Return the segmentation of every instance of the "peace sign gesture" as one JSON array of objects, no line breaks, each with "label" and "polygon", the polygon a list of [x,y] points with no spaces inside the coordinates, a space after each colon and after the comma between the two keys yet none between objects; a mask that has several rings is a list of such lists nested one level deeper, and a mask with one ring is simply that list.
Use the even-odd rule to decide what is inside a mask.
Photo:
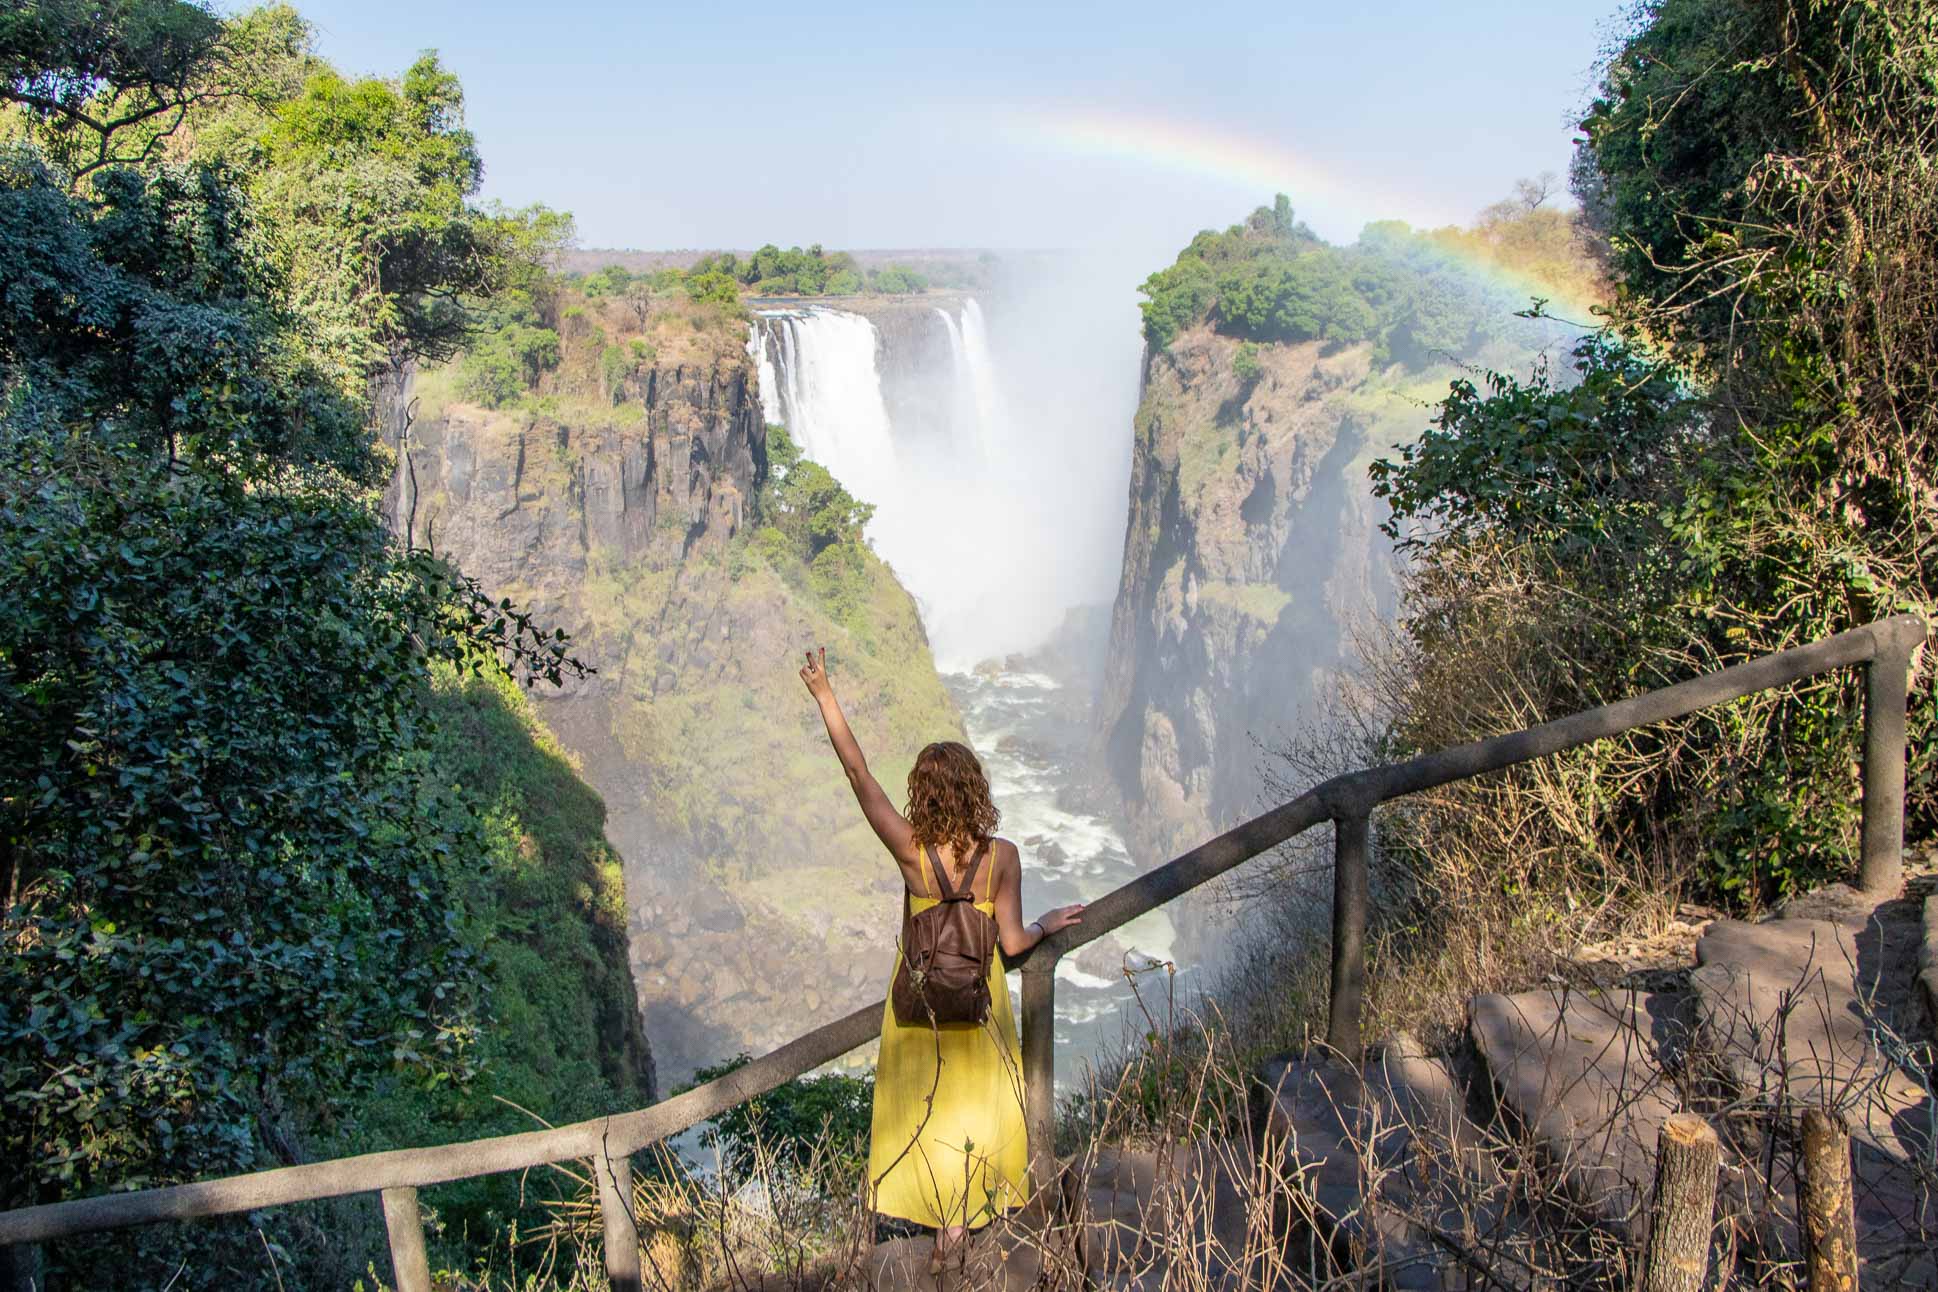
[{"label": "peace sign gesture", "polygon": [[799,672],[804,683],[812,696],[818,700],[832,694],[831,684],[826,672],[825,659],[825,646],[815,651],[806,651],[806,664]]}]

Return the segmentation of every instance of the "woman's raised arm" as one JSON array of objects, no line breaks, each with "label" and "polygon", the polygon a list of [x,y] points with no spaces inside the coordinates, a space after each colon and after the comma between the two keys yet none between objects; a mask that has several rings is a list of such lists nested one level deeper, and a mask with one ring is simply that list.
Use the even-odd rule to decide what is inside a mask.
[{"label": "woman's raised arm", "polygon": [[867,821],[898,862],[915,865],[916,859],[910,824],[895,807],[871,773],[861,749],[835,697],[825,666],[825,647],[806,653],[806,663],[799,674],[817,703],[831,743]]}]

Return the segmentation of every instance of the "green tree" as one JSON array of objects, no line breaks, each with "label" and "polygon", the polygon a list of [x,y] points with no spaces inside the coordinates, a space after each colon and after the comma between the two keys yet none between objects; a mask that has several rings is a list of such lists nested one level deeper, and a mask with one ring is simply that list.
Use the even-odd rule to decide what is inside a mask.
[{"label": "green tree", "polygon": [[711,269],[693,273],[684,281],[684,289],[689,299],[698,302],[711,303],[738,308],[740,303],[739,283],[731,274],[721,269]]},{"label": "green tree", "polygon": [[[304,277],[277,237],[305,236],[250,199],[277,187],[199,163],[96,167],[79,179],[34,147],[0,151],[0,716],[0,896],[0,1152],[21,1168],[0,1181],[0,1205],[15,1206],[115,1186],[162,1183],[286,1160],[373,1080],[440,1083],[465,1075],[483,1016],[464,892],[476,858],[474,827],[425,771],[431,754],[426,662],[481,668],[512,661],[524,676],[557,679],[576,668],[564,641],[427,555],[393,546],[376,504],[385,464],[366,437],[371,414],[360,379],[369,334],[400,360],[436,352],[446,334],[431,302],[477,286],[472,269],[421,257],[407,238],[375,247],[371,332],[317,333],[306,298],[329,277]],[[258,1252],[220,1245],[235,1226],[62,1246],[76,1286],[128,1282],[128,1250],[194,1243],[198,1284],[241,1287],[267,1278]],[[411,146],[368,126],[383,97],[328,91],[306,105],[300,137],[344,141],[343,166]],[[392,121],[419,138],[450,133],[454,87],[422,69],[393,95],[410,110]],[[142,82],[13,48],[14,84],[100,82],[95,99],[141,92]],[[415,185],[464,163],[462,146],[393,179]],[[177,5],[115,7],[121,19],[172,21]],[[341,126],[319,119],[328,101],[357,119]],[[304,163],[346,192],[319,152]],[[247,156],[281,166],[271,147]]]},{"label": "green tree", "polygon": [[505,407],[536,388],[542,375],[561,363],[561,342],[557,331],[546,325],[532,294],[524,290],[508,290],[479,311],[482,321],[458,366],[459,389],[467,398],[491,408]]},{"label": "green tree", "polygon": [[[1587,119],[1574,180],[1618,287],[1606,335],[1577,352],[1580,385],[1563,391],[1545,375],[1492,378],[1484,394],[1458,385],[1441,410],[1441,429],[1382,475],[1397,515],[1431,534],[1407,622],[1422,654],[1462,682],[1478,731],[1506,715],[1546,717],[1908,609],[1930,616],[1938,566],[1924,537],[1938,522],[1938,300],[1929,122],[1938,115],[1931,3],[1743,6],[1728,0],[1667,0],[1644,11],[1617,51]],[[1752,903],[1813,884],[1847,865],[1857,824],[1849,784],[1854,681],[1834,675],[1598,753],[1596,781],[1627,787],[1619,803],[1575,802],[1602,857],[1645,840],[1697,869],[1696,882]],[[1928,676],[1911,710],[1911,831],[1931,826],[1934,727]],[[1512,210],[1491,212],[1547,243],[1538,185]],[[1480,659],[1460,643],[1487,642]]]},{"label": "green tree", "polygon": [[225,59],[228,29],[208,5],[158,0],[39,0],[0,11],[0,101],[18,105],[30,126],[30,137],[70,175],[79,178],[107,166],[150,160],[161,141],[179,128],[192,108],[222,93],[209,74]]}]

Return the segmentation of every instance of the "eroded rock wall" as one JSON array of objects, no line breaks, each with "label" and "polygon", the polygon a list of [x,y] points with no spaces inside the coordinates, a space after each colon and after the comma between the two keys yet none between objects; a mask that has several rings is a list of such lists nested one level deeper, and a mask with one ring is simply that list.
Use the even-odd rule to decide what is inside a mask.
[{"label": "eroded rock wall", "polygon": [[1391,398],[1369,397],[1370,351],[1364,345],[1328,352],[1316,343],[1257,347],[1257,376],[1246,379],[1233,370],[1238,343],[1201,327],[1178,336],[1169,350],[1147,356],[1136,423],[1123,573],[1114,609],[1101,712],[1104,756],[1131,823],[1135,845],[1156,859],[1183,851],[1263,809],[1264,778],[1276,748],[1315,714],[1315,702],[1346,661],[1353,626],[1391,613],[1394,591],[1390,543],[1377,529],[1385,512],[1368,490],[1365,464],[1402,434],[1410,409]]},{"label": "eroded rock wall", "polygon": [[632,971],[663,1088],[708,1063],[768,1048],[880,995],[887,980],[899,912],[899,875],[861,820],[796,673],[803,648],[824,643],[851,720],[890,792],[924,740],[958,735],[961,725],[935,673],[913,604],[878,563],[861,605],[836,618],[805,579],[763,559],[748,530],[766,469],[765,428],[744,336],[724,332],[708,347],[693,341],[629,378],[609,410],[583,398],[553,402],[556,412],[494,411],[456,401],[424,412],[411,427],[391,502],[398,526],[546,624],[563,626],[595,675],[532,693],[539,713],[608,804],[608,835],[624,857]]}]

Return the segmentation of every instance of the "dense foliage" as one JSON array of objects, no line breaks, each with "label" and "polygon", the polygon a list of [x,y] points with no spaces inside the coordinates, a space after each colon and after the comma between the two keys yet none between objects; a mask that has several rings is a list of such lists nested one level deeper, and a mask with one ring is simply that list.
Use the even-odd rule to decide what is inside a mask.
[{"label": "dense foliage", "polygon": [[[391,543],[376,503],[388,456],[374,437],[370,381],[395,364],[448,354],[472,324],[465,298],[529,279],[556,221],[471,208],[479,171],[455,82],[427,57],[399,82],[348,82],[312,58],[292,12],[271,8],[224,24],[177,0],[75,1],[0,15],[0,110],[23,140],[0,154],[0,690],[6,772],[0,776],[0,1047],[1,1207],[300,1160],[317,1136],[356,1135],[365,1097],[380,1086],[430,1090],[474,1075],[479,1059],[515,1053],[489,1030],[509,969],[483,949],[510,916],[497,897],[495,818],[437,769],[441,755],[428,665],[556,679],[577,668],[564,642],[439,562]],[[225,1249],[217,1229],[195,1237],[197,1286],[270,1282],[260,1248]],[[127,1273],[127,1249],[191,1241],[146,1230],[97,1252],[67,1244],[60,1259]]]},{"label": "dense foliage", "polygon": [[[1201,231],[1171,266],[1152,275],[1141,288],[1145,339],[1155,349],[1165,349],[1183,329],[1206,321],[1219,332],[1257,342],[1319,341],[1338,346],[1373,341],[1380,356],[1416,366],[1471,357],[1516,329],[1515,310],[1525,307],[1528,293],[1578,289],[1578,285],[1555,272],[1560,265],[1578,266],[1571,219],[1543,207],[1547,192],[1537,188],[1522,194],[1522,204],[1492,209],[1475,231],[1417,232],[1400,222],[1370,224],[1353,247],[1328,246],[1296,218],[1285,194],[1224,232]],[[1509,277],[1482,271],[1496,258],[1527,270]],[[1525,254],[1531,245],[1544,249],[1546,260]]]},{"label": "dense foliage", "polygon": [[541,312],[541,304],[530,290],[507,291],[481,311],[479,323],[458,367],[460,390],[468,400],[493,408],[503,407],[537,386],[543,374],[559,365],[562,355],[560,334]]},{"label": "dense foliage", "polygon": [[80,177],[107,166],[149,160],[185,120],[191,109],[235,90],[234,81],[219,85],[209,74],[232,50],[223,23],[207,4],[150,4],[116,0],[44,0],[40,3],[8,6],[0,15],[0,84],[6,85],[5,97],[49,156],[66,171]]},{"label": "dense foliage", "polygon": [[[1586,121],[1575,187],[1602,236],[1619,289],[1608,328],[1578,349],[1570,382],[1544,372],[1456,386],[1424,440],[1375,475],[1417,560],[1407,625],[1415,668],[1400,708],[1399,738],[1415,748],[1568,711],[1907,609],[1930,617],[1938,563],[1930,543],[1938,486],[1938,193],[1929,182],[1938,109],[1938,15],[1927,2],[1756,6],[1734,0],[1673,0],[1651,7],[1612,59]],[[1858,821],[1851,781],[1858,679],[1838,674],[1586,754],[1530,826],[1531,849],[1631,877],[1642,859],[1742,901],[1759,901],[1847,871]],[[1929,673],[1913,699],[1911,830],[1932,826]]]},{"label": "dense foliage", "polygon": [[[654,1097],[652,1063],[636,1021],[637,1004],[626,959],[626,918],[619,858],[605,838],[605,804],[578,776],[568,755],[538,721],[527,694],[499,670],[471,671],[442,665],[434,667],[424,779],[438,798],[443,824],[476,843],[478,864],[462,868],[455,894],[465,915],[460,947],[479,964],[478,1000],[486,1013],[465,1056],[475,1074],[470,1080],[427,1083],[394,1066],[383,1071],[346,1119],[333,1153],[424,1145],[535,1129],[534,1113],[557,1125],[640,1105]],[[434,1196],[442,1257],[462,1267],[478,1248],[543,1223],[544,1212],[517,1176],[489,1176],[440,1188]]]},{"label": "dense foliage", "polygon": [[805,457],[782,426],[767,428],[768,473],[755,503],[755,527],[750,550],[786,577],[799,578],[836,621],[852,629],[859,627],[873,588],[875,559],[862,534],[875,509],[853,497],[825,467]]}]

